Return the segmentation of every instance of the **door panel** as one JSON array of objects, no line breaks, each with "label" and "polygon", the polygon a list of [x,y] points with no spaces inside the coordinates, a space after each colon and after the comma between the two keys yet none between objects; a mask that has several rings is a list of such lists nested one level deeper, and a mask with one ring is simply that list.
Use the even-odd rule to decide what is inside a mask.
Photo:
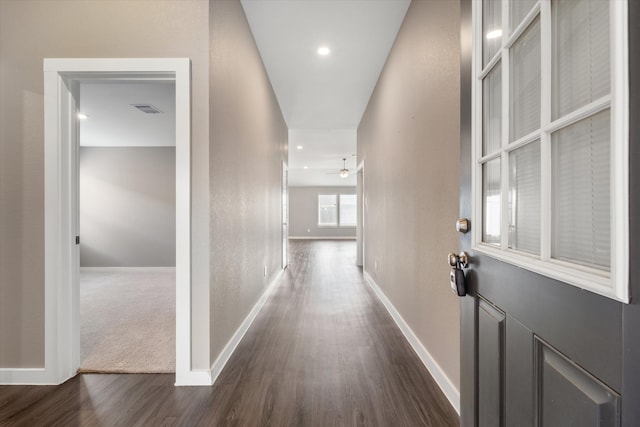
[{"label": "door panel", "polygon": [[[467,277],[468,296],[461,298],[461,425],[554,426],[636,426],[640,425],[640,308],[639,302],[640,286],[632,271],[630,280],[631,304],[624,304],[534,273],[475,252],[471,248],[471,233],[460,234],[460,249],[468,253],[470,261]],[[461,0],[461,164],[460,211],[461,217],[471,218],[471,4],[473,0]],[[636,166],[640,153],[640,121],[631,119],[629,148],[630,154],[630,255],[640,251],[640,234],[634,220],[640,217],[640,172]],[[640,28],[640,2],[629,1],[630,118],[640,115],[640,71],[639,62]]]},{"label": "door panel", "polygon": [[506,317],[503,313],[481,299],[479,303],[478,318],[479,339],[478,344],[478,364],[484,368],[478,374],[479,426],[493,427],[502,426],[504,369],[504,333]]},{"label": "door panel", "polygon": [[548,426],[572,425],[579,426],[618,426],[620,418],[620,396],[587,372],[581,369],[541,340],[535,339],[535,345],[537,350],[536,377],[536,403],[538,424]]},{"label": "door panel", "polygon": [[563,353],[614,388],[619,389],[622,383],[620,364],[622,347],[622,304],[612,300],[539,275],[488,257],[474,254],[467,277],[478,283],[478,294],[524,325],[534,333],[551,343]]},{"label": "door panel", "polygon": [[534,396],[532,368],[534,364],[534,337],[532,332],[513,317],[507,316],[506,332],[505,387],[505,417],[507,426],[513,426],[528,425],[522,421],[533,419],[533,400]]}]

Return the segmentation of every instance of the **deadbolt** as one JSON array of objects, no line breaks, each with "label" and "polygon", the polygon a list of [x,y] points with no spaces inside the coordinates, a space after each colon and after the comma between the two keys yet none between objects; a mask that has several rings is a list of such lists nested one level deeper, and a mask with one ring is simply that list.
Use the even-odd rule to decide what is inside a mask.
[{"label": "deadbolt", "polygon": [[469,220],[466,218],[462,218],[456,221],[456,230],[459,232],[463,233],[467,233],[469,230]]}]

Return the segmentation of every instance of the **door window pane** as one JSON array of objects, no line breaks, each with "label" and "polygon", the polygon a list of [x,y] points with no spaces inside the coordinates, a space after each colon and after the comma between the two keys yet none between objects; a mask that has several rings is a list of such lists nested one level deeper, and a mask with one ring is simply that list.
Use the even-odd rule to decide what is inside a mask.
[{"label": "door window pane", "polygon": [[501,72],[501,65],[499,62],[488,75],[483,79],[483,155],[489,154],[499,149],[501,145],[502,129],[502,119],[501,121],[502,110],[501,106],[502,102],[502,95],[501,87],[502,83]]},{"label": "door window pane", "polygon": [[318,195],[318,226],[338,226],[337,196],[336,195]]},{"label": "door window pane", "polygon": [[496,55],[501,46],[502,40],[502,30],[501,26],[502,14],[501,12],[502,8],[501,0],[485,0],[483,3],[483,8],[482,12],[483,16],[483,66],[486,66],[491,59]]},{"label": "door window pane", "polygon": [[552,258],[566,260],[606,270],[610,268],[610,134],[609,109],[554,133],[552,137],[552,186],[553,190],[552,223]]},{"label": "door window pane", "polygon": [[536,4],[537,0],[513,0],[509,2],[510,12],[510,28],[512,32],[520,23],[524,18],[531,10],[535,4]]},{"label": "door window pane", "polygon": [[339,196],[340,205],[339,208],[340,226],[356,226],[356,195],[347,195],[343,194]]},{"label": "door window pane", "polygon": [[510,212],[509,235],[509,248],[536,254],[540,253],[540,142],[536,141],[509,153],[509,208]]},{"label": "door window pane", "polygon": [[483,165],[483,217],[484,221],[483,228],[483,241],[488,243],[500,245],[501,225],[501,198],[500,181],[501,177],[500,168],[500,159],[496,159],[488,162]]},{"label": "door window pane", "polygon": [[570,1],[552,1],[553,48],[552,59],[553,77],[552,75],[553,118],[557,119],[609,93],[610,89],[610,49],[609,26],[609,0],[572,0]]},{"label": "door window pane", "polygon": [[513,141],[540,128],[541,83],[540,22],[537,18],[514,45],[511,52],[510,88],[510,140]]}]

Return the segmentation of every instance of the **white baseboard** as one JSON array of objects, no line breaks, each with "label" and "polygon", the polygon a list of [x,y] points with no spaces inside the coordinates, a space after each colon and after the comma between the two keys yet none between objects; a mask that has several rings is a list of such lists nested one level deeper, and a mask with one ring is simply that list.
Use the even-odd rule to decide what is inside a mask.
[{"label": "white baseboard", "polygon": [[53,383],[48,379],[49,375],[45,369],[46,368],[0,368],[0,385],[50,385]]},{"label": "white baseboard", "polygon": [[317,236],[313,237],[309,236],[289,236],[288,239],[291,240],[354,240],[358,239],[354,236],[353,237],[349,236],[323,236],[319,237]]},{"label": "white baseboard", "polygon": [[175,273],[177,267],[80,267],[80,272],[93,272],[116,273]]},{"label": "white baseboard", "polygon": [[281,269],[274,275],[266,289],[229,341],[217,358],[211,367],[211,384],[215,383],[215,382],[238,345],[264,305],[275,287],[276,287],[285,270]]},{"label": "white baseboard", "polygon": [[185,373],[181,373],[176,370],[176,375],[175,386],[211,386],[213,382],[211,376],[211,369],[193,369]]},{"label": "white baseboard", "polygon": [[458,390],[443,370],[427,350],[390,301],[368,273],[364,271],[364,276],[366,281],[378,297],[394,320],[424,365],[430,373],[443,392],[458,414],[460,416],[460,395]]}]

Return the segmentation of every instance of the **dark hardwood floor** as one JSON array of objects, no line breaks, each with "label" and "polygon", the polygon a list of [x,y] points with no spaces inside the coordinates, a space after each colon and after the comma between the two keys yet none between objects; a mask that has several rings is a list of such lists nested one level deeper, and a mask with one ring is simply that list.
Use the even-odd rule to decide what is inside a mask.
[{"label": "dark hardwood floor", "polygon": [[0,426],[291,426],[382,426],[386,427],[435,426],[454,426],[459,424],[457,415],[411,348],[385,309],[366,285],[361,272],[355,265],[355,243],[351,241],[292,241],[290,247],[290,265],[277,288],[238,347],[213,387],[173,387],[174,376],[166,374],[80,375],[59,386],[0,386]]}]

